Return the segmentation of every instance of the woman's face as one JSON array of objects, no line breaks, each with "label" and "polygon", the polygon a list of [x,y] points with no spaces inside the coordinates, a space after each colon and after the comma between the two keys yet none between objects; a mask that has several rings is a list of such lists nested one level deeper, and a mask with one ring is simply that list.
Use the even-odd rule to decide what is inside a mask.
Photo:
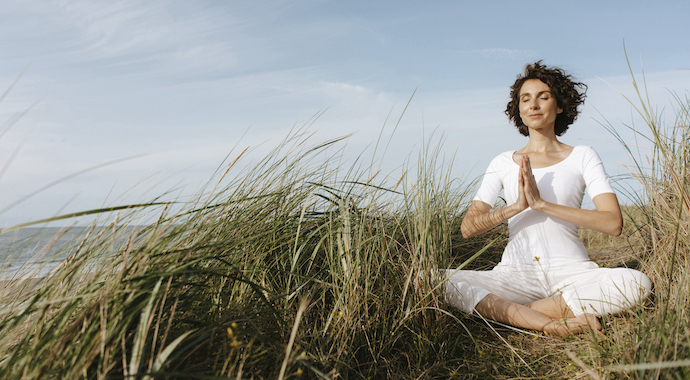
[{"label": "woman's face", "polygon": [[562,113],[562,109],[558,107],[556,98],[552,94],[548,85],[537,79],[529,79],[524,82],[519,93],[519,110],[522,121],[530,130],[535,130],[554,129],[556,117],[558,114]]}]

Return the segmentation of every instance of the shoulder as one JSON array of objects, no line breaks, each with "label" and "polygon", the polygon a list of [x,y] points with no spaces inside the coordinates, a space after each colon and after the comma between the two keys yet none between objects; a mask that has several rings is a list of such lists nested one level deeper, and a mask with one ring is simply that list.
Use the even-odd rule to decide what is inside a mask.
[{"label": "shoulder", "polygon": [[494,157],[491,162],[489,166],[490,167],[498,166],[503,167],[511,165],[509,164],[514,164],[516,165],[513,160],[513,156],[515,152],[516,151],[512,150],[510,151],[506,151]]},{"label": "shoulder", "polygon": [[494,157],[486,169],[485,174],[484,172],[485,177],[501,178],[507,174],[513,171],[517,166],[512,159],[514,151],[506,151]]},{"label": "shoulder", "polygon": [[598,154],[591,146],[585,145],[578,145],[573,148],[571,155],[580,162],[584,163],[597,162],[601,162],[600,158]]},{"label": "shoulder", "polygon": [[585,145],[578,145],[573,148],[573,153],[577,153],[584,156],[598,155],[596,151],[591,146]]},{"label": "shoulder", "polygon": [[593,178],[600,177],[608,177],[605,170],[604,165],[596,151],[590,146],[581,145],[577,147],[577,159],[573,160],[582,172],[585,177]]}]

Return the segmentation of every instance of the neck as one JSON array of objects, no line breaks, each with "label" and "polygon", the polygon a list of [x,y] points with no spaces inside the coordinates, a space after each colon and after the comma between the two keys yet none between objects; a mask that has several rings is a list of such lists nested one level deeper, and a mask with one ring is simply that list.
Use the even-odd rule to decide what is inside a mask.
[{"label": "neck", "polygon": [[538,152],[542,152],[550,150],[554,150],[562,145],[558,140],[553,129],[546,131],[530,130],[529,140],[526,146],[527,150]]}]

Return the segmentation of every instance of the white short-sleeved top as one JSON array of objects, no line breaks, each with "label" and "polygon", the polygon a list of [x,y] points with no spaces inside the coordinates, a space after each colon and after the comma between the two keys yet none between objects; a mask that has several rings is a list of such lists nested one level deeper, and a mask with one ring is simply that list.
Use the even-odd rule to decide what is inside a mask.
[{"label": "white short-sleeved top", "polygon": [[[578,233],[578,227],[574,224],[528,208],[508,220],[510,236],[500,264],[520,264],[559,265],[590,260]],[[568,157],[560,162],[545,168],[532,169],[539,189],[541,198],[548,202],[575,208],[581,208],[585,187],[591,199],[602,193],[613,193],[609,178],[597,153],[590,146],[576,146]],[[474,199],[481,201],[493,206],[496,202],[500,192],[503,188],[505,199],[508,205],[515,203],[518,197],[518,183],[519,165],[513,161],[513,150],[501,154],[492,160],[485,174],[478,192]]]}]

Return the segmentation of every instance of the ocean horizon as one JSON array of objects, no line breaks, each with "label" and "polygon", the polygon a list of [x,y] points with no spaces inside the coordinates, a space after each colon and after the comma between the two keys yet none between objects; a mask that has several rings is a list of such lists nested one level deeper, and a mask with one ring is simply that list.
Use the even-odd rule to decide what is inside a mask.
[{"label": "ocean horizon", "polygon": [[[8,233],[0,234],[0,281],[12,280],[36,277],[43,277],[54,271],[67,256],[75,251],[83,237],[91,227],[85,226],[78,227],[26,227]],[[128,228],[137,228],[133,226]]]}]

